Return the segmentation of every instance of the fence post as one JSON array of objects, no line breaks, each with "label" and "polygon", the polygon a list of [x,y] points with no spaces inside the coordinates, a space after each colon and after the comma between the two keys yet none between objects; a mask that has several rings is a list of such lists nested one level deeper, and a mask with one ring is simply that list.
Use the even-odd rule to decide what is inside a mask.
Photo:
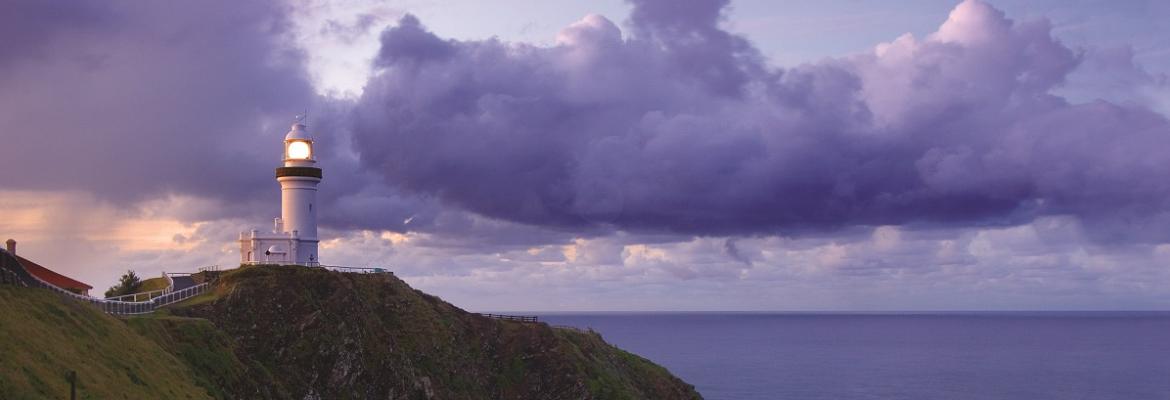
[{"label": "fence post", "polygon": [[70,400],[76,400],[76,387],[77,375],[76,371],[70,370],[67,374],[66,378],[70,385]]}]

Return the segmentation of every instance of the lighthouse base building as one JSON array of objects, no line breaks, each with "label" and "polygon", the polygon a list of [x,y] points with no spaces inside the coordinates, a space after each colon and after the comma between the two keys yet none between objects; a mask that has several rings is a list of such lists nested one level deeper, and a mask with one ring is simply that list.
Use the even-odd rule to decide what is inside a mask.
[{"label": "lighthouse base building", "polygon": [[321,169],[315,166],[316,161],[313,149],[314,141],[306,130],[306,126],[298,122],[294,124],[286,136],[283,166],[276,168],[276,178],[281,187],[281,217],[275,219],[272,231],[254,229],[240,234],[240,254],[242,264],[276,264],[319,265],[317,227],[317,206],[316,202],[317,186],[322,179]]},{"label": "lighthouse base building", "polygon": [[295,231],[283,231],[281,219],[276,218],[274,230],[267,232],[256,229],[240,233],[240,245],[241,263],[246,264],[294,264],[315,266],[320,264],[317,256],[318,240],[300,237],[299,232]]}]

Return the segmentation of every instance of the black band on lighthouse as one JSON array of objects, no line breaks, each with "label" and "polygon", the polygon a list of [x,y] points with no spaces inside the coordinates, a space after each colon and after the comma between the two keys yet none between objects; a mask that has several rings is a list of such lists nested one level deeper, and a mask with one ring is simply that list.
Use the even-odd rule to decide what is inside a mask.
[{"label": "black band on lighthouse", "polygon": [[312,167],[280,167],[276,169],[276,178],[285,177],[294,177],[298,176],[303,177],[311,177],[321,179],[322,177],[322,171],[320,168]]}]

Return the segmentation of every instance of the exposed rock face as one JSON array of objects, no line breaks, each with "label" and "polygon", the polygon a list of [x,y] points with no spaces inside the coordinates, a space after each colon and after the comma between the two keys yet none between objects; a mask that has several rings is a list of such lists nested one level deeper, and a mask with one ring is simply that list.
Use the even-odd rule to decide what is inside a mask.
[{"label": "exposed rock face", "polygon": [[234,354],[246,371],[237,378],[249,382],[271,382],[272,388],[255,388],[227,381],[228,397],[286,397],[310,399],[364,398],[400,399],[700,399],[691,386],[653,363],[605,343],[599,335],[537,324],[499,321],[471,314],[434,297],[413,289],[391,274],[364,275],[344,274],[298,267],[251,267],[226,273],[209,301],[175,310],[175,314],[208,319],[231,340]]}]

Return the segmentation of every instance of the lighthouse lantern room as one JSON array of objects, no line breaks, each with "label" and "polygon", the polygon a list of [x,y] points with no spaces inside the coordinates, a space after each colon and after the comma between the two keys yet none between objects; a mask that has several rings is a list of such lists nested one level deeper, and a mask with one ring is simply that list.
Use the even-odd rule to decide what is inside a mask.
[{"label": "lighthouse lantern room", "polygon": [[284,264],[319,265],[316,215],[319,208],[316,203],[317,186],[322,179],[321,169],[315,166],[316,162],[313,140],[304,124],[299,121],[293,124],[284,141],[283,166],[277,168],[275,176],[281,187],[281,217],[275,218],[272,232],[262,232],[257,229],[241,233],[240,238],[241,262],[245,264]]}]

